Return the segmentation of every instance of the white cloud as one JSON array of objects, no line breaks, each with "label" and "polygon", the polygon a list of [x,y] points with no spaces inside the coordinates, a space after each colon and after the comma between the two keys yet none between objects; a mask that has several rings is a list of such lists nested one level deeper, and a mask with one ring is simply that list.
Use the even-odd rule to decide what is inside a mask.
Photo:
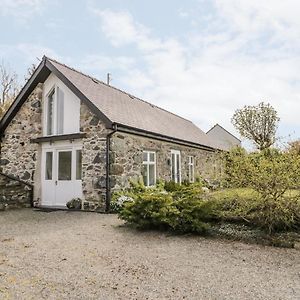
[{"label": "white cloud", "polygon": [[92,55],[88,55],[82,60],[81,64],[84,69],[90,70],[94,70],[103,71],[116,69],[123,70],[127,70],[133,66],[135,62],[134,58],[123,56],[113,57],[104,55],[94,54]]},{"label": "white cloud", "polygon": [[5,16],[10,16],[18,18],[20,21],[24,21],[31,17],[35,14],[40,13],[43,9],[46,1],[44,0],[0,0],[0,15]]},{"label": "white cloud", "polygon": [[117,12],[110,10],[93,10],[100,18],[102,31],[115,47],[133,46],[138,54],[136,58],[142,63],[142,67],[135,66],[127,72],[136,76],[125,76],[120,81],[131,91],[159,105],[194,121],[201,127],[205,129],[217,122],[232,130],[230,119],[235,109],[246,104],[256,104],[261,101],[269,102],[278,110],[282,120],[283,127],[299,126],[300,94],[299,68],[300,64],[299,54],[300,42],[297,37],[300,33],[300,19],[297,15],[300,5],[295,1],[269,1],[215,0],[215,10],[205,20],[207,26],[200,26],[198,22],[199,29],[195,34],[187,33],[185,39],[163,39],[156,36],[151,30],[135,20],[131,14],[125,11]]},{"label": "white cloud", "polygon": [[56,53],[53,49],[37,44],[24,43],[20,43],[15,47],[17,51],[23,55],[28,62],[31,62],[37,58],[40,59],[45,55],[55,59],[63,61],[63,58]]}]

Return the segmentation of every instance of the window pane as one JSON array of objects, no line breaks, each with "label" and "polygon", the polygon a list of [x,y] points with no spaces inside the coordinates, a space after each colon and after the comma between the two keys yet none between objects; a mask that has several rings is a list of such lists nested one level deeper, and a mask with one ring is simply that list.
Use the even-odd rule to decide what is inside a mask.
[{"label": "window pane", "polygon": [[68,152],[59,152],[58,171],[58,180],[71,180],[71,170],[72,156],[72,152],[70,151],[66,151]]},{"label": "window pane", "polygon": [[194,182],[194,166],[192,166],[191,175],[191,182]]},{"label": "window pane", "polygon": [[180,183],[180,156],[178,153],[176,156],[176,165],[177,169],[176,170],[177,176],[177,180],[176,182]]},{"label": "window pane", "polygon": [[46,170],[45,179],[48,180],[52,180],[52,176],[53,160],[53,152],[46,152]]},{"label": "window pane", "polygon": [[148,155],[148,152],[145,152],[144,150],[143,155],[143,160],[144,162],[148,161],[148,157],[147,159]]},{"label": "window pane", "polygon": [[82,152],[81,150],[77,150],[76,153],[76,180],[81,180],[82,178]]},{"label": "window pane", "polygon": [[154,164],[150,164],[149,167],[149,186],[151,186],[155,185],[155,166]]},{"label": "window pane", "polygon": [[155,162],[155,154],[153,153],[149,153],[150,155],[150,160],[151,162]]},{"label": "window pane", "polygon": [[142,171],[143,181],[145,186],[148,186],[147,175],[147,169],[148,165],[144,164],[142,167]]},{"label": "window pane", "polygon": [[48,97],[47,116],[47,135],[52,135],[53,133],[53,118],[54,100],[55,91],[54,89],[52,90]]},{"label": "window pane", "polygon": [[62,90],[58,88],[57,89],[58,94],[57,103],[57,134],[63,134],[64,130],[64,94]]},{"label": "window pane", "polygon": [[171,156],[172,157],[171,166],[171,177],[172,181],[176,181],[175,174],[175,166],[176,162],[175,159],[175,155],[173,152]]}]

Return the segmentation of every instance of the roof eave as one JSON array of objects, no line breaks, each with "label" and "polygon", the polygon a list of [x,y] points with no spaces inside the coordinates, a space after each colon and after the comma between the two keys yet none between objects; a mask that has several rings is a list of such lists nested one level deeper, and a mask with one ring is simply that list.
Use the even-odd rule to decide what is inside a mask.
[{"label": "roof eave", "polygon": [[20,108],[29,96],[34,89],[39,83],[43,82],[47,79],[51,72],[55,74],[78,98],[84,101],[86,105],[90,108],[92,112],[102,120],[105,124],[107,128],[112,128],[112,123],[92,102],[69,80],[44,56],[41,62],[32,75],[23,87],[12,104],[7,111],[0,121],[0,137],[4,134],[5,130],[11,121],[15,116]]},{"label": "roof eave", "polygon": [[148,131],[141,129],[118,123],[113,123],[113,127],[118,129],[117,130],[117,131],[129,133],[138,135],[146,137],[154,138],[160,140],[174,143],[191,147],[195,148],[213,152],[219,150],[210,146],[205,145],[191,142],[185,140],[179,139],[164,135],[153,132]]},{"label": "roof eave", "polygon": [[39,83],[45,81],[48,76],[49,76],[50,72],[45,66],[46,59],[44,57],[43,59],[31,76],[21,90],[10,107],[9,108],[0,121],[0,136],[2,136],[3,135],[6,128],[31,93],[37,85]]}]

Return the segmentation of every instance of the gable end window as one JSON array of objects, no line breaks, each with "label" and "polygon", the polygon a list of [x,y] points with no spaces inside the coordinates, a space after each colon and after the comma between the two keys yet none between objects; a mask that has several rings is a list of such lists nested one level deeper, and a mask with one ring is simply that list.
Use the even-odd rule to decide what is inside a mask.
[{"label": "gable end window", "polygon": [[192,183],[194,182],[194,166],[195,160],[194,156],[188,156],[188,174],[189,182]]},{"label": "gable end window", "polygon": [[54,106],[55,92],[55,88],[53,88],[50,92],[47,97],[47,135],[52,135],[54,131]]},{"label": "gable end window", "polygon": [[143,151],[143,166],[142,170],[143,180],[145,186],[154,186],[156,182],[156,153],[152,151]]},{"label": "gable end window", "polygon": [[64,134],[64,94],[62,90],[58,87],[54,86],[48,94],[46,98],[46,133],[47,135],[51,135]]}]

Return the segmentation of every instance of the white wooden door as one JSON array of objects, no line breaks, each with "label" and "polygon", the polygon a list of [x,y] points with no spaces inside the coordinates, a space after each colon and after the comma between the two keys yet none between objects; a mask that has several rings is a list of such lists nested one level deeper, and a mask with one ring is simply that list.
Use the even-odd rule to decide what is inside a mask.
[{"label": "white wooden door", "polygon": [[70,144],[66,145],[60,144],[55,145],[44,145],[42,153],[42,206],[65,207],[67,202],[74,198],[82,198],[82,186],[81,169],[82,165],[81,156],[81,146],[77,144]]},{"label": "white wooden door", "polygon": [[178,150],[171,150],[171,177],[172,181],[176,182],[177,183],[181,183],[181,158],[180,151]]}]

